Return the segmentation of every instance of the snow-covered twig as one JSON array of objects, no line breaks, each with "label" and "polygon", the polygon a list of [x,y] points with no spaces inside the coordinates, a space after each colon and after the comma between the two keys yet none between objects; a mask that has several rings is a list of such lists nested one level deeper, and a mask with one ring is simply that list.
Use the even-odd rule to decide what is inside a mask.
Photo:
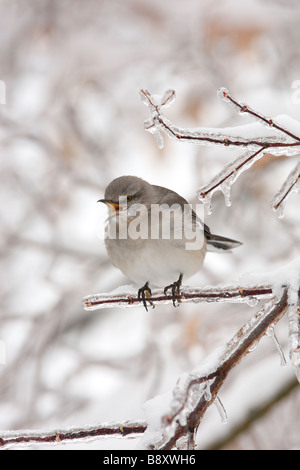
[{"label": "snow-covered twig", "polygon": [[[279,125],[272,119],[265,116],[251,108],[246,104],[240,103],[231,96],[226,88],[220,88],[218,92],[222,99],[223,99],[227,102],[231,103],[236,110],[241,114],[248,114],[260,121],[264,124],[279,131],[297,141],[300,142],[300,137],[289,131],[283,127]],[[265,146],[272,145],[270,142],[265,142]],[[296,146],[296,143],[292,144]]]},{"label": "snow-covered twig", "polygon": [[284,288],[280,298],[274,297],[268,300],[265,304],[237,333],[227,344],[225,348],[215,352],[190,374],[185,374],[178,382],[173,392],[172,398],[169,404],[169,412],[161,417],[159,422],[152,427],[148,427],[142,439],[142,447],[149,449],[169,450],[175,447],[178,440],[184,436],[188,436],[196,431],[207,409],[218,397],[218,393],[229,373],[241,360],[245,355],[255,347],[261,338],[284,314],[288,306],[288,288]]},{"label": "snow-covered twig", "polygon": [[[258,300],[268,298],[273,294],[271,285],[253,285],[249,286],[208,287],[201,289],[193,287],[183,287],[181,293],[175,297],[179,303],[188,302],[246,302],[251,306],[257,303]],[[96,294],[87,296],[82,299],[84,310],[92,310],[115,307],[124,307],[141,306],[141,300],[138,299],[137,292],[119,292],[121,290],[119,287],[118,293]],[[163,290],[154,290],[153,288],[151,299],[154,307],[157,303],[164,304],[173,302],[171,295],[165,295]]]},{"label": "snow-covered twig", "polygon": [[[289,302],[288,319],[289,317],[289,328],[290,350],[290,355],[291,361],[293,365],[296,376],[300,383],[300,288],[297,296],[297,289],[294,289],[294,291],[290,297]],[[300,272],[299,277],[300,279]]]},{"label": "snow-covered twig", "polygon": [[273,199],[272,204],[273,210],[277,213],[278,217],[283,217],[283,211],[285,203],[290,194],[294,191],[300,191],[300,162],[298,162],[295,168],[292,170],[280,189]]},{"label": "snow-covered twig", "polygon": [[[249,282],[242,286],[194,288],[184,288],[177,300],[183,302],[246,302],[253,307],[260,300],[265,300],[263,307],[242,327],[225,347],[210,356],[191,373],[180,378],[173,392],[172,398],[168,397],[168,403],[158,406],[156,401],[155,408],[164,409],[164,413],[159,416],[159,421],[152,426],[151,419],[141,443],[141,448],[170,449],[177,445],[178,439],[185,437],[189,446],[194,440],[194,435],[208,407],[213,403],[218,404],[218,409],[223,408],[218,396],[219,391],[231,370],[240,362],[242,358],[256,346],[262,336],[266,335],[272,338],[280,355],[281,365],[286,365],[285,357],[275,336],[274,326],[288,309],[290,328],[291,358],[298,380],[300,375],[300,307],[300,280],[297,275],[299,267],[296,262],[290,268],[290,279],[287,270],[283,270],[281,276],[275,272],[275,278],[270,278],[270,285],[249,285]],[[139,306],[140,302],[135,294],[130,292],[117,293],[88,296],[83,299],[84,309],[91,310],[119,306]],[[162,291],[157,290],[152,293],[152,303],[167,303],[172,301],[171,296],[164,295]],[[286,282],[282,282],[286,275]]]},{"label": "snow-covered twig", "polygon": [[45,432],[37,431],[13,431],[2,433],[0,436],[0,447],[12,447],[34,444],[43,444],[58,443],[79,440],[82,442],[89,440],[93,438],[109,436],[121,437],[125,437],[137,435],[144,433],[147,425],[141,421],[127,421],[123,423],[102,424],[98,426],[84,426],[80,428],[72,428],[61,430]]},{"label": "snow-covered twig", "polygon": [[[269,286],[225,289],[209,288],[188,293],[192,296],[197,295],[197,301],[223,301],[236,302],[247,301],[250,305],[260,299],[265,299],[266,303],[236,334],[227,344],[225,348],[219,349],[210,356],[190,374],[186,374],[180,378],[169,402],[169,412],[165,412],[159,419],[159,426],[153,431],[151,423],[140,421],[128,421],[121,423],[105,424],[45,432],[35,431],[14,431],[2,433],[0,437],[0,446],[4,447],[37,444],[59,443],[78,440],[82,442],[88,441],[93,438],[109,436],[124,437],[144,434],[141,443],[142,448],[169,449],[174,447],[179,439],[186,435],[189,446],[194,446],[194,436],[198,426],[208,407],[214,402],[221,408],[218,393],[229,373],[241,360],[247,353],[253,349],[262,336],[266,334],[270,336],[269,331],[289,307],[289,314],[296,316],[298,328],[295,328],[295,323],[291,323],[292,359],[297,360],[293,367],[298,367],[300,337],[299,332],[299,317],[300,291],[295,290],[299,297],[295,298],[295,291],[288,286],[282,286],[281,296],[277,297]],[[103,302],[92,308],[100,308],[115,305],[123,305],[124,296],[119,295],[111,296],[112,303],[108,304],[108,295],[102,297]],[[158,440],[153,440],[153,436],[159,436]],[[278,287],[275,288],[278,295]]]},{"label": "snow-covered twig", "polygon": [[[175,126],[162,114],[161,109],[170,105],[175,100],[175,90],[169,90],[161,97],[153,96],[146,90],[141,90],[140,95],[143,102],[150,108],[151,118],[144,123],[145,130],[154,134],[159,147],[163,147],[162,131],[171,138],[192,143],[204,145],[218,145],[226,147],[243,147],[247,151],[236,159],[231,161],[207,184],[201,187],[197,192],[197,196],[206,206],[208,213],[212,212],[211,199],[215,191],[220,190],[224,193],[226,205],[231,205],[230,188],[242,172],[248,169],[267,152],[270,153],[271,148],[274,155],[284,154],[289,156],[299,154],[300,142],[300,124],[281,116],[275,119],[267,117],[234,99],[225,88],[221,88],[218,92],[221,98],[232,105],[242,115],[249,115],[269,129],[262,133],[255,126],[255,131],[263,134],[259,136],[243,137],[243,131],[246,136],[249,130],[249,125],[238,129],[227,128],[223,129],[213,128],[184,129]],[[281,190],[274,200],[273,207],[278,216],[283,216],[281,207],[292,191],[299,189],[299,172],[297,167],[289,177]],[[292,132],[279,122],[283,121],[297,128],[299,134]]]}]

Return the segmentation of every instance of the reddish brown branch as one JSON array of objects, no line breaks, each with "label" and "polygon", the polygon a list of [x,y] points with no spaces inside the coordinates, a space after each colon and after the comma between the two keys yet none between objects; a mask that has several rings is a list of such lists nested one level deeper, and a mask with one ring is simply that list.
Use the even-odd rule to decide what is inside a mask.
[{"label": "reddish brown branch", "polygon": [[[203,383],[205,380],[210,381],[210,396],[209,400],[205,394],[200,394],[199,400],[187,418],[186,423],[183,426],[177,418],[178,413],[175,413],[172,417],[168,417],[169,424],[176,422],[175,430],[167,438],[156,444],[155,448],[162,450],[169,450],[176,446],[176,443],[179,438],[190,433],[192,429],[197,429],[207,409],[215,400],[230,371],[234,368],[249,351],[253,345],[257,343],[270,327],[276,323],[284,314],[288,306],[288,290],[285,288],[279,301],[273,303],[272,308],[269,309],[266,314],[262,316],[262,320],[257,322],[245,335],[244,326],[227,346],[227,351],[224,356],[224,360],[222,360],[216,370],[207,376],[198,378],[198,383]],[[187,393],[190,391],[191,387],[197,383],[197,379],[193,379],[193,384],[187,388]],[[239,338],[238,347],[232,347],[235,343]],[[179,410],[179,413],[183,409],[184,404]]]},{"label": "reddish brown branch", "polygon": [[201,196],[205,197],[211,192],[221,185],[223,183],[232,176],[247,163],[254,159],[256,156],[264,150],[264,148],[262,147],[247,158],[240,164],[238,165],[223,178],[219,180],[216,184],[211,186],[210,188],[205,191],[201,191]]},{"label": "reddish brown branch", "polygon": [[[257,157],[261,158],[267,150],[283,148],[287,149],[300,147],[300,137],[280,125],[273,120],[250,108],[248,105],[240,103],[232,97],[226,89],[222,88],[219,91],[220,96],[227,102],[234,106],[237,111],[251,116],[265,125],[280,132],[282,137],[273,136],[252,138],[245,138],[238,136],[224,135],[225,129],[209,129],[205,128],[197,129],[184,129],[176,127],[167,119],[161,114],[161,108],[169,104],[175,98],[175,92],[171,90],[167,92],[163,98],[158,103],[147,90],[141,90],[141,96],[146,105],[150,108],[151,116],[149,121],[145,122],[145,129],[153,133],[156,137],[160,148],[163,144],[161,130],[169,136],[180,141],[187,141],[198,144],[207,144],[247,148],[252,154],[247,153],[242,157],[230,163],[227,168],[219,173],[209,184],[204,186],[197,191],[198,198],[207,204],[210,212],[210,199],[214,191],[218,189],[222,189],[222,185],[232,185],[241,172],[247,169],[256,161]],[[281,213],[277,210],[294,189],[299,179],[298,176],[297,182],[291,184],[283,195],[281,199],[277,198],[273,206],[278,215]],[[225,202],[229,204],[229,197]]]},{"label": "reddish brown branch", "polygon": [[293,190],[293,189],[299,180],[300,178],[300,173],[297,178],[290,186],[286,191],[282,197],[274,206],[275,209],[279,209],[278,208],[284,201]]},{"label": "reddish brown branch", "polygon": [[[178,129],[174,130],[168,123],[168,121],[161,115],[157,117],[157,121],[168,135],[181,141],[189,141],[195,143],[207,143],[211,144],[222,145],[226,147],[232,146],[239,147],[243,147],[260,146],[262,151],[270,148],[293,147],[300,146],[299,142],[282,142],[270,139],[271,140],[265,141],[258,139],[243,139],[241,138],[237,139],[224,136],[220,137],[209,137],[206,135],[197,134],[196,130],[193,135],[183,130]],[[145,129],[150,131],[151,126]],[[155,124],[151,125],[154,126]]]},{"label": "reddish brown branch", "polygon": [[64,441],[71,441],[80,439],[82,440],[95,437],[103,437],[108,436],[125,437],[130,435],[141,434],[146,430],[146,424],[142,422],[126,422],[123,424],[104,424],[100,426],[87,428],[55,431],[47,433],[44,433],[36,431],[28,432],[22,434],[22,431],[15,433],[7,433],[6,435],[0,436],[0,446],[7,446],[16,444],[37,443],[56,443]]},{"label": "reddish brown branch", "polygon": [[[186,287],[182,287],[182,293],[176,296],[177,302],[187,302],[191,301],[198,302],[202,302],[206,301],[211,302],[225,301],[232,302],[243,302],[244,300],[259,299],[263,299],[272,295],[272,287],[267,285],[263,286],[257,286],[240,287],[230,287],[226,288],[214,287],[208,287],[203,289]],[[138,306],[142,305],[136,294],[128,293],[122,293],[118,294],[97,294],[86,296],[83,300],[83,307],[87,310],[91,310],[119,306]],[[172,303],[172,295],[166,295],[160,290],[152,290],[151,300],[154,305],[158,303]]]},{"label": "reddish brown branch", "polygon": [[237,100],[233,99],[226,89],[220,89],[221,93],[223,94],[223,98],[227,101],[234,105],[239,111],[243,113],[248,114],[261,121],[271,127],[276,129],[292,138],[300,142],[300,137],[291,132],[274,122],[274,120],[270,118],[266,117],[250,108],[248,105],[239,103]]},{"label": "reddish brown branch", "polygon": [[[280,140],[276,137],[249,139],[240,137],[231,137],[223,135],[219,129],[214,129],[213,133],[205,128],[189,130],[176,127],[167,119],[161,113],[161,108],[167,104],[168,99],[158,104],[155,103],[150,93],[143,88],[140,93],[144,102],[150,107],[151,113],[151,120],[145,125],[145,129],[149,131],[155,127],[161,128],[168,135],[173,138],[183,141],[191,141],[198,143],[221,145],[226,147],[231,146],[241,146],[245,147],[258,146],[264,149],[272,147],[292,147],[300,145],[300,137],[290,132],[274,122],[271,118],[267,118],[256,112],[246,105],[242,105],[231,97],[227,90],[222,92],[222,96],[241,111],[249,114],[281,132],[295,140],[297,142],[284,141]],[[176,96],[173,90],[171,96]]]},{"label": "reddish brown branch", "polygon": [[[299,184],[300,178],[300,162],[298,162],[296,166],[290,173],[288,177],[272,201],[274,210],[280,215],[282,214],[282,208],[286,200],[291,193],[297,189]],[[281,211],[278,211],[279,208]]]}]

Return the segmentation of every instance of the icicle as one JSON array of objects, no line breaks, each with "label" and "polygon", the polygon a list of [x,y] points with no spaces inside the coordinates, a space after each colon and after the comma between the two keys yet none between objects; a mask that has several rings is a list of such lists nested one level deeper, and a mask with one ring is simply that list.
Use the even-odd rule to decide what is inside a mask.
[{"label": "icicle", "polygon": [[146,130],[154,135],[155,139],[159,149],[161,149],[164,147],[164,143],[163,136],[161,131],[157,125],[153,123],[153,126],[150,127],[146,129]]},{"label": "icicle", "polygon": [[246,304],[247,302],[248,306],[253,307],[257,306],[258,302],[258,299],[254,297],[247,297],[246,300]]},{"label": "icicle", "polygon": [[211,214],[211,198],[214,193],[219,190],[223,192],[225,198],[225,202],[227,206],[231,205],[230,189],[233,184],[240,175],[243,172],[250,168],[253,164],[263,156],[263,152],[259,150],[253,153],[249,151],[236,159],[230,162],[211,180],[209,184],[199,188],[196,194],[199,199],[206,205],[208,214]]},{"label": "icicle", "polygon": [[156,140],[158,146],[161,150],[164,145],[162,133],[160,128],[161,126],[159,122],[158,117],[160,113],[161,108],[169,106],[175,99],[176,95],[174,90],[169,90],[165,92],[163,96],[159,95],[152,95],[146,90],[144,89],[140,91],[140,95],[141,99],[146,106],[149,107],[151,115],[150,119],[144,122],[144,126],[145,130],[153,134]]},{"label": "icicle", "polygon": [[219,397],[220,396],[216,396],[214,403],[220,416],[222,424],[227,424],[228,418],[227,420],[227,415],[226,410],[222,402]]},{"label": "icicle", "polygon": [[231,197],[230,193],[231,183],[230,179],[226,179],[220,186],[220,189],[224,195],[225,203],[227,207],[231,206]]},{"label": "icicle", "polygon": [[211,215],[212,213],[212,198],[210,194],[209,196],[207,196],[203,202],[204,202],[205,206],[205,208],[207,215]]},{"label": "icicle", "polygon": [[272,205],[272,209],[276,214],[279,219],[284,217],[284,208],[285,204],[283,202],[279,205],[278,206],[274,199],[271,204]]},{"label": "icicle", "polygon": [[277,193],[272,201],[272,209],[280,219],[284,216],[284,210],[285,204],[288,198],[292,192],[300,192],[300,162],[298,162],[296,166],[290,173]]},{"label": "icicle", "polygon": [[284,353],[276,336],[274,327],[272,326],[271,326],[267,329],[266,334],[266,335],[270,337],[273,341],[279,354],[280,358],[280,365],[282,366],[286,366],[287,364],[287,362]]},{"label": "icicle", "polygon": [[212,398],[211,387],[212,380],[207,380],[206,384],[205,382],[204,393],[204,397],[207,402],[209,402],[211,399]]},{"label": "icicle", "polygon": [[204,190],[203,192],[201,187],[197,192],[197,196],[200,201],[202,202],[208,215],[211,215],[212,211],[212,197],[213,193],[210,193],[206,194]]}]

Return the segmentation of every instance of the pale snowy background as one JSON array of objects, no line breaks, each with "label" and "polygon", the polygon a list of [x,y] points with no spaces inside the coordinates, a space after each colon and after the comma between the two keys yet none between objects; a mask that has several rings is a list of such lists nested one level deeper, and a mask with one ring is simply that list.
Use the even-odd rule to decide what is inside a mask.
[{"label": "pale snowy background", "polygon": [[[6,104],[0,104],[1,186],[1,231],[0,338],[2,355],[0,369],[0,430],[61,429],[71,426],[144,418],[143,405],[148,399],[172,389],[179,375],[189,371],[210,353],[230,339],[256,310],[246,305],[215,304],[183,305],[177,308],[161,305],[146,313],[143,307],[87,312],[82,309],[81,300],[85,295],[111,290],[128,281],[110,264],[104,248],[103,231],[106,209],[96,204],[110,180],[122,174],[133,174],[175,190],[194,203],[197,188],[208,182],[237,152],[226,149],[189,145],[165,139],[165,148],[159,151],[153,137],[143,131],[143,121],[148,118],[148,111],[139,99],[139,90],[144,87],[153,93],[161,93],[170,88],[176,89],[177,99],[165,113],[176,125],[184,127],[224,127],[244,124],[252,120],[238,115],[231,107],[217,98],[217,89],[225,85],[235,97],[269,116],[285,113],[300,121],[299,92],[292,86],[300,77],[300,4],[296,1],[229,1],[217,2],[193,0],[106,0],[95,1],[65,0],[2,0],[0,4],[0,78],[6,85]],[[272,271],[294,260],[299,254],[300,230],[299,194],[293,194],[287,204],[284,218],[279,220],[270,208],[270,201],[296,162],[295,158],[263,159],[241,176],[232,188],[232,207],[226,207],[221,192],[213,197],[213,213],[204,220],[214,232],[241,240],[244,244],[231,255],[208,254],[203,270],[187,283],[202,286],[236,280],[242,273]],[[260,344],[230,375],[220,395],[228,415],[228,425],[222,424],[214,407],[210,408],[200,427],[197,440],[200,448],[212,448],[219,439],[224,439],[224,447],[235,449],[299,449],[300,388],[296,387],[292,366],[282,367],[275,346],[269,338],[264,338]],[[91,443],[92,448],[135,448],[137,440],[108,439]],[[282,346],[287,352],[287,321],[284,317],[275,329]],[[265,411],[250,422],[256,411],[264,407]],[[244,430],[231,438],[233,430],[240,426]]]}]

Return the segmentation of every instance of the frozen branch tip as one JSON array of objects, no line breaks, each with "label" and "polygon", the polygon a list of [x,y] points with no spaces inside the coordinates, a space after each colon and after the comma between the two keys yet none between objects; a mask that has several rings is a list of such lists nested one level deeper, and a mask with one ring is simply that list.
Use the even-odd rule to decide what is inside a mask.
[{"label": "frozen branch tip", "polygon": [[[173,139],[200,145],[212,145],[223,146],[227,148],[243,148],[245,152],[237,158],[231,161],[207,184],[198,189],[197,194],[198,199],[205,205],[208,213],[212,213],[212,197],[216,190],[223,192],[227,206],[231,205],[230,189],[241,173],[251,168],[254,163],[260,159],[267,153],[275,155],[295,156],[299,153],[300,139],[300,124],[285,115],[277,118],[270,118],[251,108],[248,104],[242,103],[233,98],[226,88],[219,88],[218,95],[221,99],[232,106],[240,115],[247,115],[254,119],[260,126],[256,136],[244,137],[241,133],[247,134],[249,130],[249,125],[236,128],[203,128],[188,129],[177,127],[162,114],[162,109],[170,105],[176,98],[175,90],[168,90],[162,95],[151,95],[149,91],[142,89],[140,93],[141,99],[150,111],[150,118],[144,122],[144,129],[153,134],[157,142],[159,148],[163,148],[164,144],[163,133]],[[299,164],[288,177],[272,202],[272,208],[278,217],[283,217],[284,204],[293,191],[299,191]],[[298,133],[288,130],[288,126],[296,128]],[[291,177],[297,174],[296,181]],[[272,133],[268,132],[271,128]]]}]

